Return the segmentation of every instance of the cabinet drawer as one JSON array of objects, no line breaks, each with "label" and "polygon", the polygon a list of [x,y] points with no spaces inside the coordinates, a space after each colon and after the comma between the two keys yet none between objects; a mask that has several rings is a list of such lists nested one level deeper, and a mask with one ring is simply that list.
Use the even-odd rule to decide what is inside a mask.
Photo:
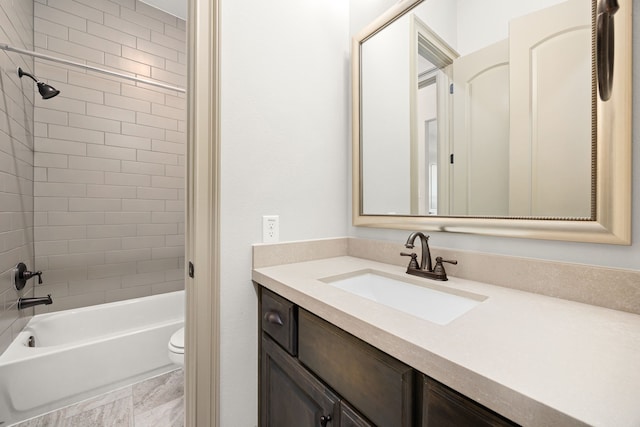
[{"label": "cabinet drawer", "polygon": [[262,330],[268,334],[291,355],[295,356],[297,353],[297,308],[293,303],[262,287],[261,308],[261,320]]},{"label": "cabinet drawer", "polygon": [[412,426],[414,418],[414,372],[412,368],[310,313],[299,309],[299,326],[298,359],[331,387],[357,410],[377,426]]},{"label": "cabinet drawer", "polygon": [[423,387],[423,418],[422,427],[437,427],[447,425],[461,427],[516,427],[516,424],[461,394],[426,376],[425,375]]}]

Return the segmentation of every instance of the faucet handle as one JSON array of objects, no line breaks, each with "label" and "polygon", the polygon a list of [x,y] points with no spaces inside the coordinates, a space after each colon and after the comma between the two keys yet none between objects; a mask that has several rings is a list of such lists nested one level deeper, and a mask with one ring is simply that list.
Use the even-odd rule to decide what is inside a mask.
[{"label": "faucet handle", "polygon": [[457,260],[445,260],[441,257],[436,257],[436,264],[433,270],[433,271],[436,275],[440,277],[439,280],[444,280],[444,281],[448,280],[445,269],[443,265],[443,261],[444,262],[456,265],[458,263]]},{"label": "faucet handle", "polygon": [[415,253],[411,253],[401,252],[400,255],[403,256],[410,256],[411,258],[410,262],[408,266],[408,269],[419,269],[419,266],[417,260],[417,254]]}]

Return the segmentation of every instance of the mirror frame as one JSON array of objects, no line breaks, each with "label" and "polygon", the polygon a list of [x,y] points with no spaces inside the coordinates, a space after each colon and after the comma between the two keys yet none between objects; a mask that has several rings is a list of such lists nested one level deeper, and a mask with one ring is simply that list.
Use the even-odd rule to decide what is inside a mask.
[{"label": "mirror frame", "polygon": [[[596,131],[595,188],[595,220],[545,219],[435,216],[367,215],[362,213],[361,155],[360,144],[361,127],[360,86],[361,44],[424,0],[402,0],[366,27],[353,38],[352,48],[352,218],[354,226],[410,230],[438,231],[509,237],[627,245],[631,245],[632,161],[631,129],[632,121],[632,0],[619,0],[620,9],[615,16],[614,81],[610,99],[606,102],[601,100],[598,87],[594,88],[596,99]],[[593,1],[594,12],[596,7],[596,0]],[[595,62],[595,48],[592,57]]]}]

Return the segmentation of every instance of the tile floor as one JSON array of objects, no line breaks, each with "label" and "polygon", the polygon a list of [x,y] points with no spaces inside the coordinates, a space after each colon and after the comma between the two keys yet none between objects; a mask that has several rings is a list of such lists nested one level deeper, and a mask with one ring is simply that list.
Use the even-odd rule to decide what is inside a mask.
[{"label": "tile floor", "polygon": [[184,423],[184,376],[183,369],[178,369],[110,392],[14,425],[14,427],[182,427]]}]

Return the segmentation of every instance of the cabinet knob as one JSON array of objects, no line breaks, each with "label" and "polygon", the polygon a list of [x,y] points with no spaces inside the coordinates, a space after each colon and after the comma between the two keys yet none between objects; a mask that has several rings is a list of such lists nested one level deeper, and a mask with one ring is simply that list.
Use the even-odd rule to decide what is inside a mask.
[{"label": "cabinet knob", "polygon": [[320,426],[322,427],[326,427],[328,422],[330,422],[332,419],[331,415],[328,415],[324,416],[324,415],[320,417]]},{"label": "cabinet knob", "polygon": [[284,324],[280,315],[281,314],[276,311],[269,311],[265,313],[264,318],[267,322],[274,324],[280,325],[281,326]]}]

